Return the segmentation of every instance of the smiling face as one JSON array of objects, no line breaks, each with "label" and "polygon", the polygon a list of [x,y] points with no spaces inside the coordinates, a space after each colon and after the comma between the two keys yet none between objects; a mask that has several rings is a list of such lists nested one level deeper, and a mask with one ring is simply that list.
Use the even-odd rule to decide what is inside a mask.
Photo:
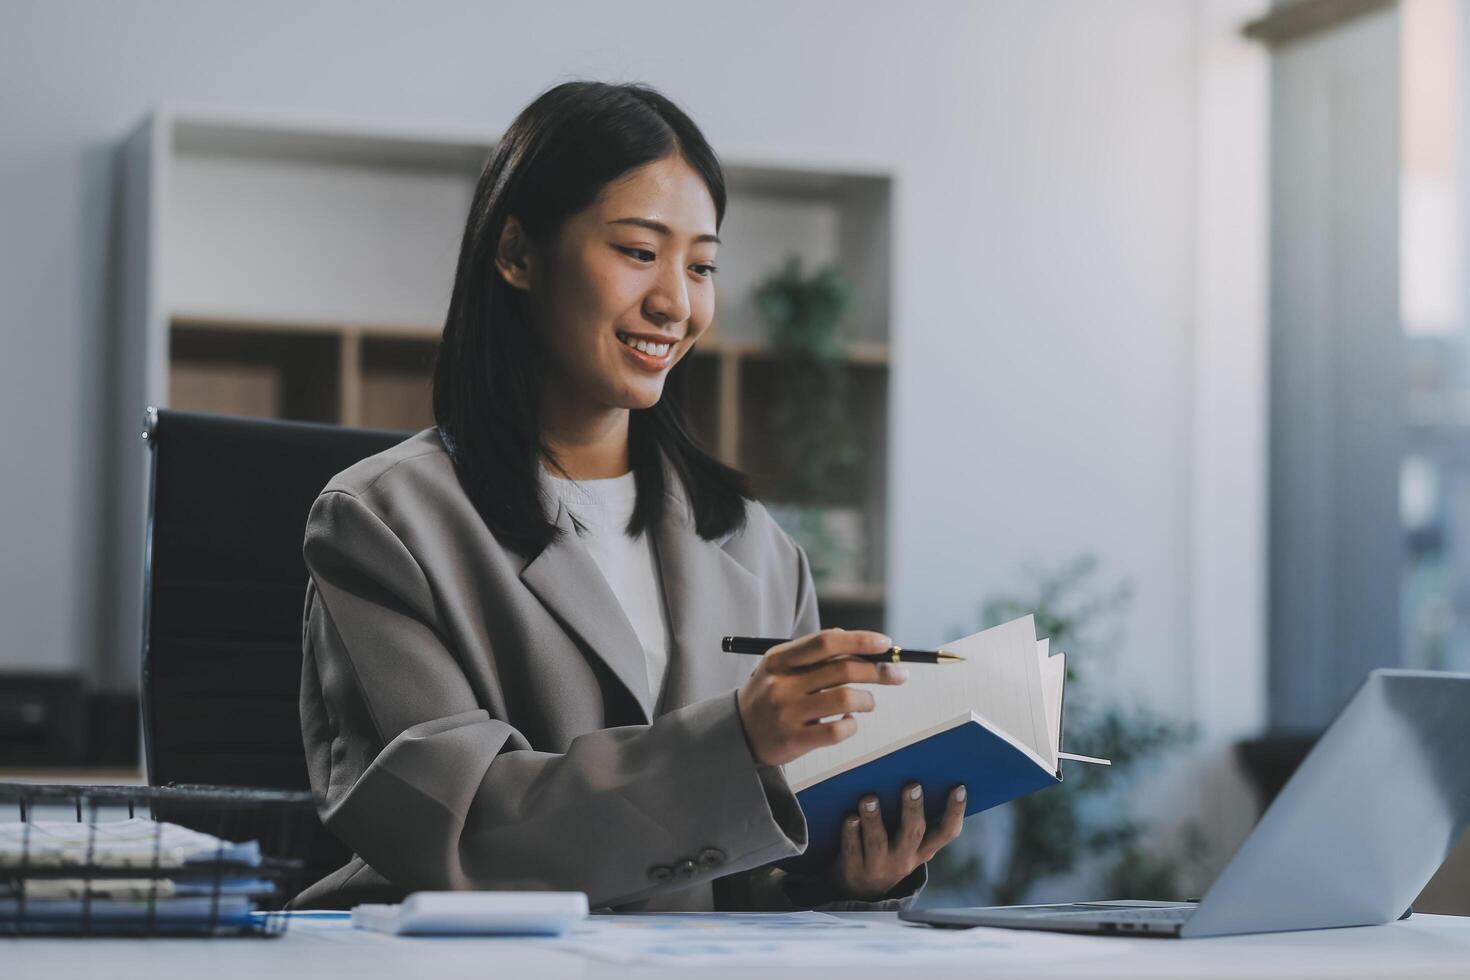
[{"label": "smiling face", "polygon": [[558,415],[650,408],[660,399],[668,372],[710,326],[715,310],[714,263],[717,248],[715,204],[703,179],[681,156],[673,155],[632,170],[608,185],[592,205],[567,219],[556,241],[542,248],[516,241],[523,233],[514,219],[508,221],[497,266],[508,282],[529,292],[531,313],[541,337],[548,408]]}]

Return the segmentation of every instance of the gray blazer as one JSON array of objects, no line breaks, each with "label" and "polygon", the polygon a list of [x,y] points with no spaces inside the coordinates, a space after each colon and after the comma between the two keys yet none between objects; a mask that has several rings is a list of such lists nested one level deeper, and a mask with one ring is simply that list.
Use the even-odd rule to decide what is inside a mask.
[{"label": "gray blazer", "polygon": [[[593,907],[626,910],[786,909],[821,906],[832,895],[819,880],[786,875],[768,864],[806,847],[806,823],[780,769],[756,765],[744,736],[734,694],[755,660],[720,651],[722,634],[801,635],[819,628],[817,604],[807,558],[758,503],[749,504],[746,528],[716,544],[696,535],[683,486],[664,459],[670,506],[653,536],[671,622],[668,673],[660,702],[651,703],[639,639],[560,503],[555,521],[566,533],[529,562],[497,542],[465,494],[437,433],[431,427],[335,476],[314,502],[305,531],[304,556],[310,574],[304,609],[301,715],[309,773],[324,824],[356,852],[350,863],[303,891],[294,907],[344,907],[426,889],[560,889],[585,891]],[[922,866],[876,907],[892,907],[924,882]]]}]

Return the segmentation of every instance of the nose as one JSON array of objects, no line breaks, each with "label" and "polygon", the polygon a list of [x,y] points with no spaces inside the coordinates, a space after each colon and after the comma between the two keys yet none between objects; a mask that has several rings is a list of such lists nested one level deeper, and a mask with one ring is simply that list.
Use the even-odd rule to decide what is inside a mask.
[{"label": "nose", "polygon": [[650,320],[661,326],[670,322],[679,323],[688,319],[691,313],[687,287],[681,269],[665,266],[644,302],[644,313]]}]

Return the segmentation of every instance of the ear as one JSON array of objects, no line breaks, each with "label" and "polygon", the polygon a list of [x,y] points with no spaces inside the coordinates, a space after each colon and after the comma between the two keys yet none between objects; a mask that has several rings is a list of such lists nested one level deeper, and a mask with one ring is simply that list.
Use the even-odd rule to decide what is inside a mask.
[{"label": "ear", "polygon": [[530,290],[532,252],[527,235],[516,217],[510,215],[504,223],[495,253],[495,265],[501,276],[513,287],[524,290]]}]

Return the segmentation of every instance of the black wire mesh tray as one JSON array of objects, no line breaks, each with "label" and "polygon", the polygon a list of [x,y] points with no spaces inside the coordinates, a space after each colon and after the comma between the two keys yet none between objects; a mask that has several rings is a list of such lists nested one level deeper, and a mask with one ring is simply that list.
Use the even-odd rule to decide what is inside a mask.
[{"label": "black wire mesh tray", "polygon": [[165,787],[0,783],[0,935],[169,936],[280,935],[289,921],[280,908],[299,889],[316,819],[310,792],[218,786],[171,786]]}]

